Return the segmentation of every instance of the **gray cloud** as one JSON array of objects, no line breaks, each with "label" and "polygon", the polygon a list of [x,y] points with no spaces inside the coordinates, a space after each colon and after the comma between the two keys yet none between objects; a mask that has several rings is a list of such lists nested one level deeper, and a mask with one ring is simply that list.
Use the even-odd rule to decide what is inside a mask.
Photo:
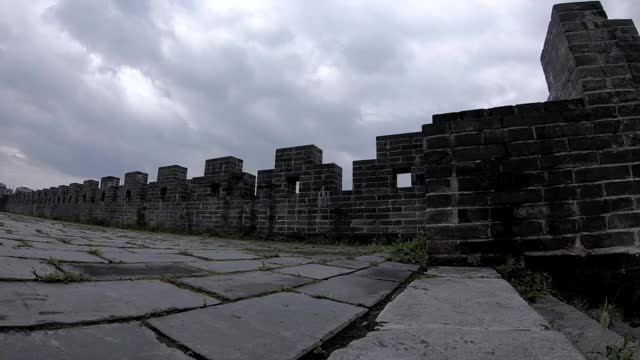
[{"label": "gray cloud", "polygon": [[[155,177],[156,167],[175,163],[190,167],[189,176],[200,176],[205,158],[233,155],[244,159],[246,171],[272,167],[275,148],[313,143],[325,149],[325,162],[336,162],[344,168],[346,188],[351,186],[351,161],[375,157],[375,135],[416,131],[436,113],[543,100],[548,95],[538,60],[553,1],[463,1],[441,2],[407,1],[400,5],[386,1],[293,1],[245,1],[226,9],[217,1],[40,0],[0,3],[0,166],[3,170],[0,180],[14,186],[43,187],[108,175],[122,176],[125,171],[142,170]],[[638,18],[640,6],[631,0],[608,1],[603,4],[612,18]]]}]

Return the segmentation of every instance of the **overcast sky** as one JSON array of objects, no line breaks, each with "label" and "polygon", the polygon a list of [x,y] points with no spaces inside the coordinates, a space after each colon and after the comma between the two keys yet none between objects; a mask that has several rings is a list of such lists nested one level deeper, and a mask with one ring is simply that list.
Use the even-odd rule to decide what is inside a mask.
[{"label": "overcast sky", "polygon": [[[292,0],[255,1],[139,0],[0,0],[0,181],[12,186],[47,187],[111,175],[123,178],[125,172],[142,170],[155,179],[158,166],[177,164],[189,167],[189,177],[202,176],[205,159],[230,155],[244,159],[246,172],[272,168],[276,148],[314,143],[324,150],[324,162],[335,162],[344,169],[344,188],[351,188],[351,161],[375,157],[375,136],[416,131],[436,113],[545,100],[548,94],[539,61],[553,0],[466,0],[462,1]],[[610,18],[640,18],[639,0],[611,0],[603,2]]]}]

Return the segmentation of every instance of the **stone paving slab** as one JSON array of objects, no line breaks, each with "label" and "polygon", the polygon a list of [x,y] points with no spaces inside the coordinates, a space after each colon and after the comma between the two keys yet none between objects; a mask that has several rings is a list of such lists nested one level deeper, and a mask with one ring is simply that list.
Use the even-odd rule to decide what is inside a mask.
[{"label": "stone paving slab", "polygon": [[370,262],[361,261],[348,259],[339,259],[341,260],[337,260],[329,262],[326,265],[339,267],[353,269],[358,270],[366,268],[371,266]]},{"label": "stone paving slab", "polygon": [[206,275],[206,271],[189,266],[183,263],[129,263],[107,264],[92,264],[66,263],[59,266],[65,271],[82,274],[94,280],[118,280],[148,278],[180,277]]},{"label": "stone paving slab", "polygon": [[172,263],[181,262],[189,262],[199,260],[191,256],[187,256],[176,254],[141,253],[125,252],[127,253],[105,253],[101,255],[108,260],[121,263],[146,263],[157,262],[161,263],[174,262]]},{"label": "stone paving slab", "polygon": [[279,266],[294,266],[307,264],[313,262],[314,260],[308,258],[300,257],[276,257],[274,258],[264,259],[267,264]]},{"label": "stone paving slab", "polygon": [[393,281],[397,282],[401,282],[407,279],[412,275],[412,271],[402,269],[392,265],[379,264],[379,265],[355,272],[354,275],[367,278],[374,279]]},{"label": "stone paving slab", "polygon": [[400,329],[371,332],[364,338],[351,343],[347,348],[338,350],[331,354],[329,360],[469,360],[585,360],[583,356],[559,333],[551,331],[535,331],[503,330],[485,331],[476,329],[454,328],[437,328]]},{"label": "stone paving slab", "polygon": [[308,264],[291,267],[281,268],[273,271],[280,273],[292,275],[305,277],[315,279],[325,279],[339,275],[347,273],[353,272],[353,269],[342,268],[318,264]]},{"label": "stone paving slab", "polygon": [[561,360],[585,359],[561,333],[551,330],[547,323],[524,301],[505,280],[477,277],[466,278],[456,277],[465,270],[450,269],[457,276],[431,278],[415,280],[383,309],[376,319],[381,325],[374,331],[331,354],[329,360],[386,360],[391,359],[414,360],[423,359],[472,360],[507,359]]},{"label": "stone paving slab", "polygon": [[137,316],[173,309],[185,309],[215,304],[219,302],[208,296],[181,289],[171,284],[155,280],[140,280],[136,281],[110,281],[68,284],[28,282],[0,282],[0,326],[16,326],[39,325],[50,323],[71,323]]},{"label": "stone paving slab", "polygon": [[212,260],[247,260],[256,259],[260,256],[241,251],[229,250],[197,250],[195,249],[190,251],[194,256],[206,258]]},{"label": "stone paving slab", "polygon": [[86,253],[88,252],[72,251],[68,251],[48,249],[22,248],[17,249],[0,247],[0,256],[37,259],[44,259],[42,260],[54,259],[71,262],[107,263],[108,261],[96,256]]},{"label": "stone paving slab", "polygon": [[374,305],[380,301],[397,287],[400,283],[382,280],[371,279],[350,275],[346,275],[336,277],[316,283],[303,286],[296,291],[313,296],[319,296],[356,305],[370,307]]},{"label": "stone paving slab", "polygon": [[434,267],[429,269],[426,273],[428,275],[444,277],[476,278],[489,278],[500,279],[501,277],[496,271],[490,268],[480,267],[450,267],[443,266],[439,267]]},{"label": "stone paving slab", "polygon": [[197,261],[188,263],[188,265],[194,267],[205,270],[210,272],[221,273],[241,272],[248,271],[254,271],[264,267],[268,267],[267,262],[260,260],[230,260],[228,261]]},{"label": "stone paving slab", "polygon": [[549,329],[546,321],[534,311],[528,305],[506,281],[500,279],[464,278],[429,278],[413,281],[394,301],[394,306],[387,307],[380,314],[377,320],[390,324],[384,326],[422,326],[426,324],[491,329]]},{"label": "stone paving slab", "polygon": [[269,271],[255,271],[225,275],[217,275],[205,277],[183,278],[177,280],[181,283],[212,293],[214,293],[228,299],[233,300],[254,296],[283,289],[303,285],[313,280],[290,275],[273,273]]},{"label": "stone paving slab", "polygon": [[0,278],[5,279],[34,279],[38,276],[43,276],[55,273],[58,271],[54,267],[40,260],[11,258],[7,257],[0,257]]},{"label": "stone paving slab", "polygon": [[0,359],[25,360],[45,359],[50,360],[87,359],[98,360],[117,359],[166,360],[184,360],[192,358],[180,351],[159,342],[153,332],[137,323],[128,323],[124,324],[108,324],[52,331],[37,331],[29,333],[0,333]]},{"label": "stone paving slab", "polygon": [[211,359],[239,360],[243,359],[284,360],[297,359],[323,341],[327,339],[366,311],[364,308],[311,297],[295,293],[279,293],[263,297],[250,299],[209,308],[196,310],[149,320],[150,324],[166,335],[186,346],[197,353]]}]

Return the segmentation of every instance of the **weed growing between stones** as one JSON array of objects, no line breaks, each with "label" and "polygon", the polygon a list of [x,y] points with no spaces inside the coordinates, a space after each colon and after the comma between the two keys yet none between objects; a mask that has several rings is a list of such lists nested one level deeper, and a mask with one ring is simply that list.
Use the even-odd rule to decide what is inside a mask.
[{"label": "weed growing between stones", "polygon": [[18,248],[30,248],[34,246],[28,241],[21,240],[20,242],[21,243],[16,246]]},{"label": "weed growing between stones", "polygon": [[526,268],[522,262],[518,262],[512,257],[508,257],[504,263],[496,268],[500,275],[511,284],[520,295],[528,301],[535,301],[537,297],[544,295],[548,290],[550,281],[546,274],[538,273],[533,272]]},{"label": "weed growing between stones", "polygon": [[186,250],[181,250],[177,253],[180,255],[188,256],[192,256],[193,255],[190,251]]},{"label": "weed growing between stones", "polygon": [[620,318],[619,313],[615,305],[609,303],[605,297],[605,302],[602,306],[598,320],[600,325],[605,329],[609,328],[612,320]]},{"label": "weed growing between stones", "polygon": [[413,239],[406,241],[399,241],[392,244],[390,249],[391,253],[388,259],[392,261],[415,264],[419,265],[424,268],[426,267],[429,259],[428,252],[429,244],[424,232],[420,231]]},{"label": "weed growing between stones", "polygon": [[87,252],[88,254],[93,255],[99,257],[101,257],[102,254],[100,250],[96,248],[90,248]]},{"label": "weed growing between stones", "polygon": [[257,269],[260,271],[268,271],[272,269],[271,267],[263,262],[262,261],[262,265]]},{"label": "weed growing between stones", "polygon": [[607,353],[606,355],[608,360],[634,360],[634,355],[640,351],[640,346],[637,345],[630,336],[625,336],[622,346],[616,345],[608,345],[606,349]]},{"label": "weed growing between stones", "polygon": [[59,267],[60,265],[60,260],[58,259],[53,258],[49,258],[47,261],[47,263],[55,267]]},{"label": "weed growing between stones", "polygon": [[87,277],[81,274],[72,273],[68,272],[62,273],[55,273],[49,274],[42,276],[40,276],[34,272],[38,281],[50,283],[63,283],[67,284],[68,283],[90,281]]}]

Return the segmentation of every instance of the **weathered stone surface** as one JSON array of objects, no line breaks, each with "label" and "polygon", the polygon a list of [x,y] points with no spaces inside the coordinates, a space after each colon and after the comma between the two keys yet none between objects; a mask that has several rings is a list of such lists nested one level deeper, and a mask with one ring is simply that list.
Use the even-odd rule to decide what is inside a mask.
[{"label": "weathered stone surface", "polygon": [[314,279],[324,279],[343,274],[353,272],[353,269],[349,269],[318,264],[307,264],[298,266],[282,268],[274,270],[276,272],[292,275],[301,276]]},{"label": "weathered stone surface", "polygon": [[268,267],[267,262],[260,260],[232,260],[228,261],[203,261],[191,262],[187,265],[194,267],[205,270],[211,272],[222,273],[226,273],[257,270],[264,266]]},{"label": "weathered stone surface", "polygon": [[60,265],[63,270],[71,272],[85,275],[92,279],[99,280],[116,280],[145,278],[180,277],[200,275],[206,275],[206,271],[179,263],[132,263],[110,264],[84,264],[69,263]]},{"label": "weathered stone surface", "polygon": [[5,257],[0,257],[0,278],[5,279],[33,279],[37,276],[43,276],[57,272],[57,270],[52,266],[40,260],[24,259]]},{"label": "weathered stone surface", "polygon": [[346,259],[342,259],[340,260],[336,260],[328,262],[326,265],[359,270],[371,266],[371,263],[366,261],[362,261]]},{"label": "weathered stone surface", "polygon": [[191,292],[157,280],[140,280],[134,281],[94,282],[90,283],[54,284],[27,282],[0,283],[0,326],[15,326],[38,325],[49,323],[69,323],[137,316],[153,313],[175,308],[192,308],[219,303],[214,298]]},{"label": "weathered stone surface", "polygon": [[429,269],[426,273],[428,275],[444,277],[476,278],[490,278],[501,279],[500,275],[494,270],[490,268],[476,267],[453,267],[442,266],[438,267],[434,267]]},{"label": "weathered stone surface", "polygon": [[371,307],[380,301],[398,286],[398,283],[389,281],[371,279],[350,275],[346,275],[336,277],[316,283],[303,286],[296,290],[302,293],[314,296],[319,296],[328,298],[361,306]]},{"label": "weathered stone surface", "polygon": [[[563,334],[587,357],[594,360],[606,360],[607,346],[612,345],[622,346],[623,342],[623,337],[607,329],[603,329],[601,325],[593,319],[571,306],[551,296],[545,296],[536,300],[531,306],[547,320],[553,329],[557,330]],[[640,354],[636,354],[635,359],[640,359]]]},{"label": "weathered stone surface", "polygon": [[506,281],[499,279],[467,278],[428,278],[414,281],[386,308],[380,314],[377,320],[388,323],[384,326],[423,326],[427,324],[490,329],[547,329],[549,324],[527,304]]},{"label": "weathered stone surface", "polygon": [[286,288],[298,286],[312,281],[311,279],[307,279],[300,277],[283,274],[279,274],[267,271],[256,271],[243,273],[224,275],[217,275],[205,277],[183,278],[179,280],[180,282],[199,289],[219,295],[225,298],[233,300],[257,295],[280,290]]},{"label": "weathered stone surface", "polygon": [[280,293],[271,295],[192,311],[149,320],[150,324],[166,335],[190,348],[197,353],[209,358],[230,360],[241,359],[281,360],[297,359],[322,341],[327,339],[366,311],[364,308],[311,297],[302,294],[290,293]]},{"label": "weathered stone surface", "polygon": [[148,253],[137,253],[128,252],[124,253],[106,253],[102,254],[103,257],[114,262],[127,263],[150,263],[154,262],[165,263],[174,262],[172,263],[198,261],[195,257],[176,254]]},{"label": "weathered stone surface", "polygon": [[300,257],[277,257],[273,258],[265,259],[265,263],[276,266],[294,266],[306,264],[313,262],[313,260],[308,258]]},{"label": "weathered stone surface", "polygon": [[191,252],[194,256],[206,258],[212,260],[245,260],[256,259],[260,256],[241,251],[229,250],[191,250]]},{"label": "weathered stone surface", "polygon": [[493,360],[497,359],[512,360],[586,360],[561,334],[552,331],[522,330],[501,330],[487,331],[475,329],[439,327],[437,328],[399,329],[370,332],[365,338],[354,341],[347,348],[338,350],[331,354],[329,360],[388,360],[392,359],[413,360]]},{"label": "weathered stone surface", "polygon": [[54,259],[65,261],[74,262],[105,263],[109,262],[101,258],[90,254],[86,252],[74,251],[52,250],[29,248],[10,248],[0,247],[0,256],[3,256],[20,258],[43,259],[43,260]]},{"label": "weathered stone surface", "polygon": [[385,263],[355,272],[354,275],[363,277],[367,278],[401,282],[405,280],[411,276],[412,271],[403,270],[393,266],[386,265]]},{"label": "weathered stone surface", "polygon": [[159,342],[153,332],[137,323],[128,323],[124,324],[108,324],[52,331],[37,331],[29,333],[0,333],[0,359],[23,360],[45,359],[52,360],[87,359],[99,360],[116,359],[171,360],[192,359],[178,350],[167,346]]}]

